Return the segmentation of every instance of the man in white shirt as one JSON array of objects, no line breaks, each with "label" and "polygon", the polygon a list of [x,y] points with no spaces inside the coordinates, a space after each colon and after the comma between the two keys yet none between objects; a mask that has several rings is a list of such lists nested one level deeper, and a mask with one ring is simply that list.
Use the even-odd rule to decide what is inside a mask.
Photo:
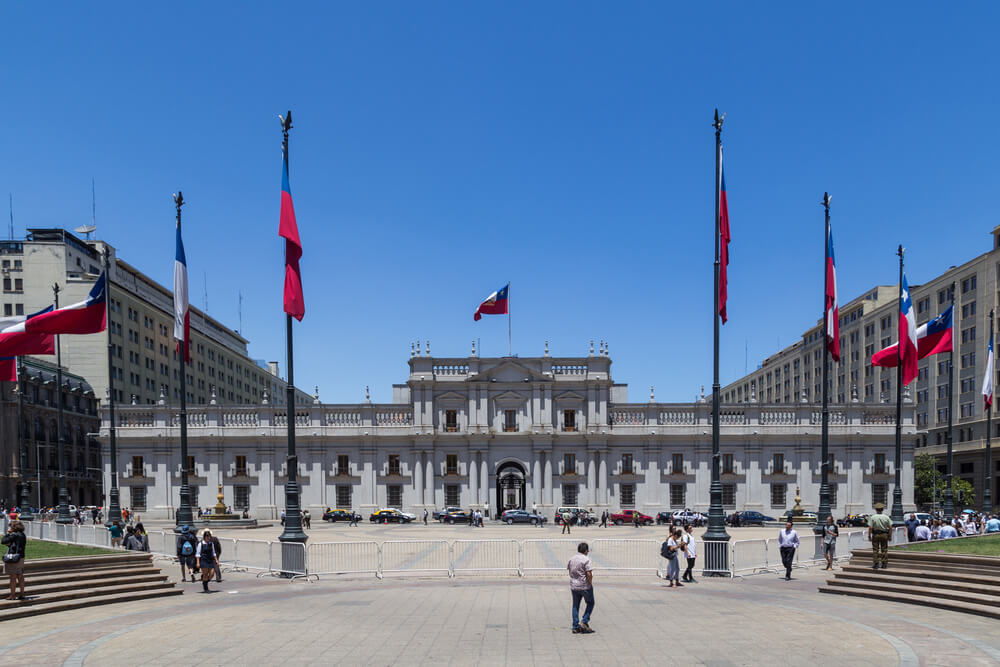
[{"label": "man in white shirt", "polygon": [[[590,616],[595,605],[592,580],[592,560],[588,557],[589,547],[586,542],[581,542],[578,546],[578,553],[569,560],[567,567],[569,573],[572,598],[572,633],[577,634],[587,634],[595,632],[589,626]],[[579,619],[579,609],[581,599],[587,602],[582,620]]]},{"label": "man in white shirt", "polygon": [[939,530],[938,539],[943,539],[956,538],[959,536],[957,531],[954,526],[953,526],[948,523],[944,523]]},{"label": "man in white shirt", "polygon": [[794,558],[795,551],[799,546],[799,537],[797,533],[794,529],[791,521],[787,521],[783,530],[779,532],[779,547],[782,563],[786,570],[785,581],[791,580],[791,574]]},{"label": "man in white shirt", "polygon": [[916,526],[914,531],[915,541],[926,541],[931,539],[931,533],[930,528],[923,522]]}]

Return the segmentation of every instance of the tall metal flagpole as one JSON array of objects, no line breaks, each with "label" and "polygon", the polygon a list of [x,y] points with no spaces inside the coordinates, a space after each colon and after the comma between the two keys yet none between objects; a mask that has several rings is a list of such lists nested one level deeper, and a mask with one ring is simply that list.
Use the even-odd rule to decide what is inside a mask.
[{"label": "tall metal flagpole", "polygon": [[712,433],[712,469],[708,528],[704,535],[706,555],[704,574],[711,576],[728,572],[728,544],[729,536],[725,528],[725,519],[722,504],[722,488],[720,476],[720,401],[719,358],[720,322],[719,307],[720,259],[720,217],[722,170],[722,153],[721,132],[725,114],[720,117],[716,108],[713,125],[716,139],[714,240],[715,245],[714,268],[713,346]]},{"label": "tall metal flagpole", "polygon": [[[992,498],[992,472],[991,439],[992,417],[992,395],[991,400],[986,409],[985,473],[982,511],[986,513],[993,513]],[[996,360],[996,351],[992,349],[994,340],[994,311],[992,308],[989,315],[990,329],[990,350]],[[991,391],[995,396],[994,380],[996,376],[995,361],[993,366],[986,369],[993,376],[989,379]]]},{"label": "tall metal flagpole", "polygon": [[26,371],[22,356],[18,356],[16,360],[18,370],[17,374],[18,386],[18,431],[20,454],[20,466],[21,492],[18,504],[20,510],[19,519],[31,521],[34,517],[30,510],[30,492],[27,474],[28,464],[28,456],[26,440],[26,433],[24,409],[24,393],[26,389],[25,375]]},{"label": "tall metal flagpole", "polygon": [[[190,495],[188,457],[186,399],[186,373],[185,352],[188,348],[189,342],[185,333],[185,340],[179,341],[178,352],[180,376],[180,408],[179,415],[180,423],[181,473],[180,504],[175,515],[175,532],[179,532],[179,528],[193,523],[193,513],[190,502]],[[182,193],[180,190],[173,196],[176,210],[176,224],[179,231],[181,227],[181,208],[184,204]]]},{"label": "tall metal flagpole", "polygon": [[[946,437],[947,452],[946,459],[946,485],[943,511],[946,519],[952,519],[955,515],[953,488],[953,411],[954,403],[953,398],[954,366],[953,362],[955,342],[953,331],[951,348],[949,354],[948,409],[948,423]],[[952,305],[952,326],[954,326],[955,317],[954,312],[954,296],[956,284],[953,280],[950,289]]]},{"label": "tall metal flagpole", "polygon": [[[297,482],[297,464],[295,422],[296,409],[295,402],[292,314],[286,314],[287,370],[288,374],[286,392],[287,422],[287,481],[285,485],[285,512],[284,529],[278,539],[284,543],[305,543],[308,538],[302,528],[299,494],[299,488]],[[300,553],[294,550],[294,546],[282,544],[282,567],[285,572],[299,571],[299,567],[304,567],[304,552]],[[286,117],[281,119],[283,136],[282,149],[286,170],[288,165],[288,132],[292,127],[290,110]]]},{"label": "tall metal flagpole", "polygon": [[897,354],[895,449],[894,484],[892,505],[890,514],[893,525],[902,525],[904,521],[903,515],[901,481],[902,453],[901,443],[902,435],[902,396],[903,374],[902,355],[903,339],[904,335],[909,335],[903,330],[902,315],[904,248],[899,244],[897,252],[899,259],[899,289],[897,325],[898,331]]},{"label": "tall metal flagpole", "polygon": [[110,248],[105,244],[103,257],[106,297],[106,326],[108,357],[108,395],[109,429],[110,471],[110,488],[107,501],[107,508],[106,525],[111,525],[113,518],[121,518],[121,512],[118,482],[117,449],[115,411],[115,390],[114,386],[115,374],[113,362],[115,347],[112,341],[111,300]]},{"label": "tall metal flagpole", "polygon": [[829,291],[829,267],[830,255],[829,251],[830,225],[830,203],[831,197],[825,191],[822,203],[824,210],[825,223],[824,228],[824,270],[823,323],[822,327],[824,348],[823,355],[822,384],[822,407],[821,446],[821,477],[819,505],[817,515],[817,521],[813,531],[818,535],[824,534],[826,518],[830,514],[829,477],[829,443],[828,439],[829,415],[829,389],[828,385],[829,361],[829,331],[827,295]]},{"label": "tall metal flagpole", "polygon": [[[58,408],[57,413],[57,433],[58,479],[58,503],[56,524],[71,524],[73,520],[69,513],[69,505],[68,492],[66,486],[66,470],[64,436],[63,397],[63,384],[61,360],[61,336],[55,335],[55,341],[57,360],[57,374],[56,399]],[[59,309],[59,287],[56,282],[53,287],[55,309]]]},{"label": "tall metal flagpole", "polygon": [[512,356],[511,337],[511,312],[510,289],[510,282],[508,282],[507,287],[507,296],[508,318],[508,356]]}]

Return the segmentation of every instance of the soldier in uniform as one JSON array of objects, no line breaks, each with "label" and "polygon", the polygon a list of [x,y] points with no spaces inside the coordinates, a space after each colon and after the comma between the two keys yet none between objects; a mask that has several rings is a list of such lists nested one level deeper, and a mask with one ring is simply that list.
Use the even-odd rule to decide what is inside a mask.
[{"label": "soldier in uniform", "polygon": [[869,518],[868,536],[872,545],[873,555],[873,562],[872,569],[878,569],[880,563],[883,570],[887,567],[887,555],[889,538],[892,528],[892,519],[883,513],[884,503],[876,503],[874,507],[876,514]]}]

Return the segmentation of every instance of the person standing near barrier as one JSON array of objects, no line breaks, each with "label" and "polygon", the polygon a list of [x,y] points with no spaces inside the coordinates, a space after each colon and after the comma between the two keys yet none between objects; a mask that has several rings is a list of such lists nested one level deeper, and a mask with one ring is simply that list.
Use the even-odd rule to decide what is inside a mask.
[{"label": "person standing near barrier", "polygon": [[[589,625],[591,614],[595,605],[592,574],[593,566],[589,555],[589,545],[585,542],[581,542],[578,546],[578,553],[569,560],[567,567],[569,573],[572,598],[572,633],[577,634],[588,634],[594,632]],[[579,618],[579,609],[581,600],[585,601],[586,605],[582,619]]]},{"label": "person standing near barrier", "polygon": [[208,531],[205,532],[209,535],[215,551],[214,573],[218,584],[222,582],[221,563],[222,548],[219,539]]},{"label": "person standing near barrier", "polygon": [[[9,578],[10,594],[7,600],[25,600],[25,594],[24,563],[26,555],[26,539],[23,523],[18,520],[13,520],[10,524],[0,543],[7,546],[7,553],[3,556],[4,572]],[[20,593],[16,593],[18,586]]]},{"label": "person standing near barrier", "polygon": [[836,551],[836,542],[839,535],[839,530],[831,515],[827,515],[823,535],[823,550],[824,556],[827,562],[826,570],[832,570]]},{"label": "person standing near barrier", "polygon": [[122,544],[123,531],[119,521],[115,520],[109,528],[109,532],[111,545],[112,548],[121,548]]},{"label": "person standing near barrier", "polygon": [[201,577],[203,588],[203,593],[209,593],[208,582],[212,579],[212,575],[215,570],[217,558],[210,531],[206,530],[203,533],[203,539],[198,544],[197,550],[195,554],[195,566],[201,569]]},{"label": "person standing near barrier", "polygon": [[693,571],[697,557],[696,550],[696,540],[693,531],[694,527],[690,524],[685,524],[684,529],[683,540],[685,555],[687,562],[687,567],[682,579],[689,583],[698,583],[693,577]]},{"label": "person standing near barrier", "polygon": [[887,568],[887,555],[889,536],[892,529],[892,519],[883,513],[884,503],[875,503],[874,508],[877,513],[869,518],[868,537],[872,544],[873,560],[872,569],[878,569],[880,563],[883,570]]},{"label": "person standing near barrier", "polygon": [[572,515],[569,511],[565,511],[560,515],[562,526],[562,534],[571,534],[570,525],[571,520],[572,522]]},{"label": "person standing near barrier", "polygon": [[915,541],[915,529],[919,524],[914,513],[911,513],[909,517],[905,522],[906,529],[907,533],[907,541],[911,542]]},{"label": "person standing near barrier", "polygon": [[197,538],[192,531],[191,527],[187,525],[180,526],[181,533],[176,540],[176,554],[181,567],[182,575],[182,581],[186,581],[187,570],[191,570],[191,582],[195,581],[194,571],[196,566],[195,559],[195,552],[198,542]]},{"label": "person standing near barrier", "polygon": [[681,537],[681,532],[678,528],[668,534],[667,539],[661,547],[661,554],[667,561],[667,580],[670,582],[668,587],[681,587],[684,585],[679,582],[679,555],[683,548],[683,541]]},{"label": "person standing near barrier", "polygon": [[599,527],[607,527],[608,525],[608,511],[604,510],[602,513],[601,517],[601,521]]},{"label": "person standing near barrier", "polygon": [[787,581],[791,580],[791,573],[793,565],[795,552],[800,545],[798,533],[794,530],[792,521],[787,521],[783,530],[779,532],[779,547],[782,563],[786,570],[784,579]]}]

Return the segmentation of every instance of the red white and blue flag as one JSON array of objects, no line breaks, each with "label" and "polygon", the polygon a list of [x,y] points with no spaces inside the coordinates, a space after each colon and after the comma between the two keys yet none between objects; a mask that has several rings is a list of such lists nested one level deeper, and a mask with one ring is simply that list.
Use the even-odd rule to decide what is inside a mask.
[{"label": "red white and blue flag", "polygon": [[993,333],[991,333],[988,350],[988,355],[986,364],[985,373],[982,389],[982,393],[984,398],[984,409],[990,408],[993,402],[994,383],[993,380],[995,372],[994,351],[994,346]]},{"label": "red white and blue flag", "polygon": [[729,255],[728,246],[731,239],[726,186],[725,181],[724,170],[720,166],[721,174],[721,188],[719,196],[719,262],[719,282],[718,286],[719,314],[724,325],[728,320],[726,305],[728,294],[728,271]]},{"label": "red white and blue flag", "polygon": [[17,366],[16,361],[17,357],[4,357],[0,359],[0,380],[4,381],[15,382],[17,381]]},{"label": "red white and blue flag", "polygon": [[840,358],[839,323],[839,308],[837,297],[836,277],[834,251],[832,236],[832,229],[828,228],[827,240],[825,308],[826,312],[827,346],[833,360],[838,362]]},{"label": "red white and blue flag", "polygon": [[902,382],[905,387],[918,376],[918,352],[915,314],[907,281],[904,274],[902,283],[899,324],[899,336],[901,348],[900,358],[902,365]]},{"label": "red white and blue flag", "polygon": [[304,315],[304,299],[299,262],[302,255],[302,250],[289,183],[288,157],[287,152],[283,150],[283,162],[282,185],[279,230],[279,235],[286,240],[285,249],[285,275],[283,299],[284,312],[301,321]]},{"label": "red white and blue flag", "polygon": [[54,307],[50,306],[43,310],[25,317],[8,318],[0,320],[0,352],[3,356],[12,358],[18,356],[36,354],[55,354],[54,336],[46,333],[38,333],[26,331],[25,326],[26,321],[41,315],[52,312]]},{"label": "red white and blue flag", "polygon": [[174,288],[173,292],[174,306],[174,337],[178,342],[178,351],[183,353],[185,363],[190,363],[190,315],[189,308],[188,275],[185,252],[183,244],[180,222],[178,221],[176,228],[176,249],[174,271]]},{"label": "red white and blue flag", "polygon": [[102,273],[96,282],[85,300],[56,309],[46,311],[30,316],[22,323],[23,331],[42,334],[91,334],[106,330],[106,303],[107,299],[106,274]]},{"label": "red white and blue flag", "polygon": [[509,283],[493,293],[479,305],[474,314],[474,321],[480,320],[483,314],[489,314],[491,315],[508,313],[508,301]]},{"label": "red white and blue flag", "polygon": [[[953,305],[950,306],[935,318],[917,328],[917,355],[918,359],[952,350],[952,343]],[[897,366],[897,345],[893,344],[875,353],[872,357],[872,365],[890,368]]]}]

